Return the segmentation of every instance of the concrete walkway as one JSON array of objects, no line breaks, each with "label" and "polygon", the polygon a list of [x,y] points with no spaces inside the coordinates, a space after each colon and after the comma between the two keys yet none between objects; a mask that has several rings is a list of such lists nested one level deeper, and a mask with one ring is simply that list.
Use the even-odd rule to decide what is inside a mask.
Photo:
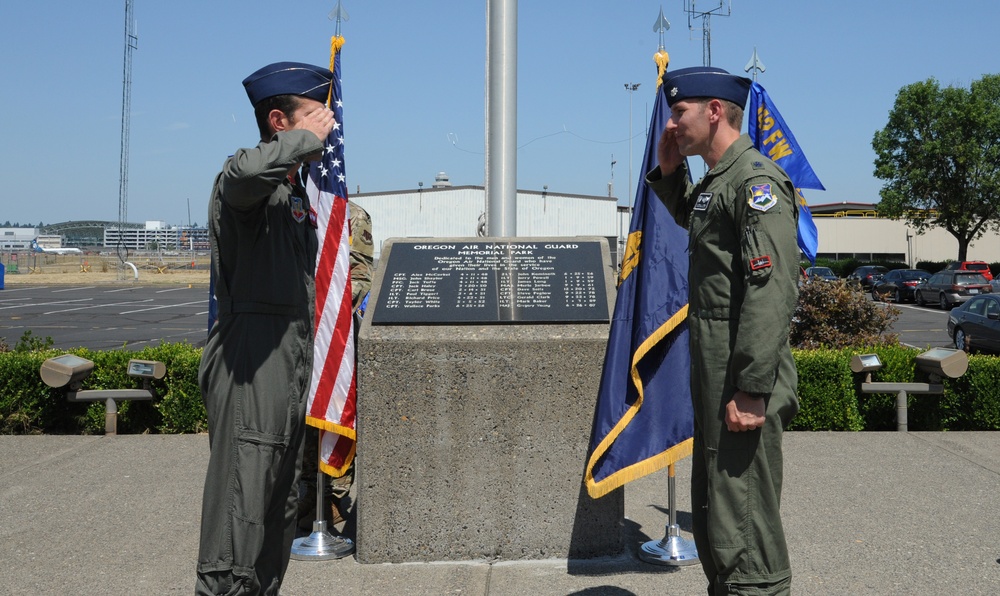
[{"label": "concrete walkway", "polygon": [[[795,595],[967,595],[1000,593],[1000,433],[910,433],[788,433],[785,438],[786,478],[783,515],[791,549]],[[0,436],[0,595],[96,594],[106,595],[185,594],[193,591],[202,486],[208,451],[207,436]],[[436,595],[591,595],[704,594],[706,585],[700,567],[666,568],[639,562],[634,553],[644,541],[662,538],[666,522],[666,470],[626,486],[627,553],[615,559],[584,561],[548,560],[543,561],[362,565],[349,558],[338,561],[291,563],[282,592],[286,596],[321,594]],[[689,458],[677,466],[679,522],[684,530],[689,530]]]}]

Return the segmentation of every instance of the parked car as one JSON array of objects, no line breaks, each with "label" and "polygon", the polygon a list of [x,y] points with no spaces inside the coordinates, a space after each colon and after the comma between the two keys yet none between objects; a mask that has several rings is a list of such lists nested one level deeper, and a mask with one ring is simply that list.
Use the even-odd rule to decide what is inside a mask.
[{"label": "parked car", "polygon": [[839,278],[834,273],[829,267],[810,267],[805,269],[805,277],[809,280],[835,281]]},{"label": "parked car", "polygon": [[931,276],[927,271],[916,269],[896,269],[888,272],[872,285],[871,292],[873,300],[887,300],[891,299],[897,303],[901,303],[905,301],[913,301],[915,295],[914,291],[917,285]]},{"label": "parked car", "polygon": [[992,289],[985,277],[978,273],[971,271],[946,269],[934,274],[915,288],[915,300],[918,305],[924,305],[928,303],[937,303],[942,309],[947,310],[966,301],[970,298],[980,294],[991,293]]},{"label": "parked car", "polygon": [[949,336],[953,339],[955,347],[961,350],[981,350],[1000,353],[1000,296],[991,294],[974,296],[949,314],[947,326]]},{"label": "parked car", "polygon": [[946,265],[945,269],[954,270],[974,271],[981,274],[989,281],[993,281],[993,276],[987,263],[983,261],[952,261]]},{"label": "parked car", "polygon": [[870,291],[872,284],[881,276],[888,272],[887,268],[883,266],[877,266],[870,265],[858,267],[846,278],[850,283],[861,286],[862,291]]}]

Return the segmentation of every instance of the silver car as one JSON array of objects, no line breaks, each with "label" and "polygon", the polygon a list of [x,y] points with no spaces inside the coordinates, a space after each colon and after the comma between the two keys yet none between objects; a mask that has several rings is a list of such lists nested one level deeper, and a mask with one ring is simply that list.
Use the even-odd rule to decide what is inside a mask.
[{"label": "silver car", "polygon": [[944,310],[949,310],[958,304],[963,303],[974,296],[993,292],[991,286],[983,275],[971,271],[957,270],[944,270],[936,273],[915,288],[915,300],[918,305],[924,305],[930,303],[936,303]]}]

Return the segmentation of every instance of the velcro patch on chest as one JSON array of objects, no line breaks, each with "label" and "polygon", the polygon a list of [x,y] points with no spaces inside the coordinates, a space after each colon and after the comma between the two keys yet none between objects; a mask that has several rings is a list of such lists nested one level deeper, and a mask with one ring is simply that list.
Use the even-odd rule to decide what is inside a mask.
[{"label": "velcro patch on chest", "polygon": [[708,209],[713,193],[700,193],[693,207],[693,210],[698,211],[705,211]]},{"label": "velcro patch on chest", "polygon": [[766,255],[762,256],[756,257],[750,259],[749,264],[751,270],[756,271],[768,268],[772,265],[770,257]]},{"label": "velcro patch on chest", "polygon": [[766,212],[777,204],[777,200],[773,197],[771,185],[768,183],[757,185],[751,185],[750,190],[750,195],[748,199],[748,205],[752,208],[762,212]]}]

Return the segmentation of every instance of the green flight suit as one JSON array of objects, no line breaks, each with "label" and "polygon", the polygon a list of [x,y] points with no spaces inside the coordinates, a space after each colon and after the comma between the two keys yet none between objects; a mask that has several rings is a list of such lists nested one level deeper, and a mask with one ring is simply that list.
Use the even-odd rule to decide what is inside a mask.
[{"label": "green flight suit", "polygon": [[308,155],[321,150],[323,144],[311,131],[293,130],[278,133],[268,142],[235,152],[216,179],[209,206],[209,224],[219,315],[204,350],[198,378],[207,411],[211,451],[204,491],[196,594],[277,594],[286,569],[295,532],[298,465],[305,426],[304,415],[311,374],[313,352],[314,272],[318,244],[308,198],[301,184],[288,178],[289,172]]},{"label": "green flight suit", "polygon": [[[646,178],[676,221],[689,230],[689,318],[691,365],[691,389],[695,419],[692,483],[693,532],[700,559],[709,582],[709,594],[778,594],[790,591],[791,571],[779,512],[782,483],[782,433],[798,410],[797,376],[788,341],[790,320],[796,305],[799,252],[796,241],[797,209],[795,189],[783,170],[754,149],[745,134],[730,146],[717,164],[696,184],[691,184],[685,164],[666,177],[656,168]],[[730,432],[725,425],[725,407],[738,389],[762,396],[766,403],[765,427],[745,432]]]}]

